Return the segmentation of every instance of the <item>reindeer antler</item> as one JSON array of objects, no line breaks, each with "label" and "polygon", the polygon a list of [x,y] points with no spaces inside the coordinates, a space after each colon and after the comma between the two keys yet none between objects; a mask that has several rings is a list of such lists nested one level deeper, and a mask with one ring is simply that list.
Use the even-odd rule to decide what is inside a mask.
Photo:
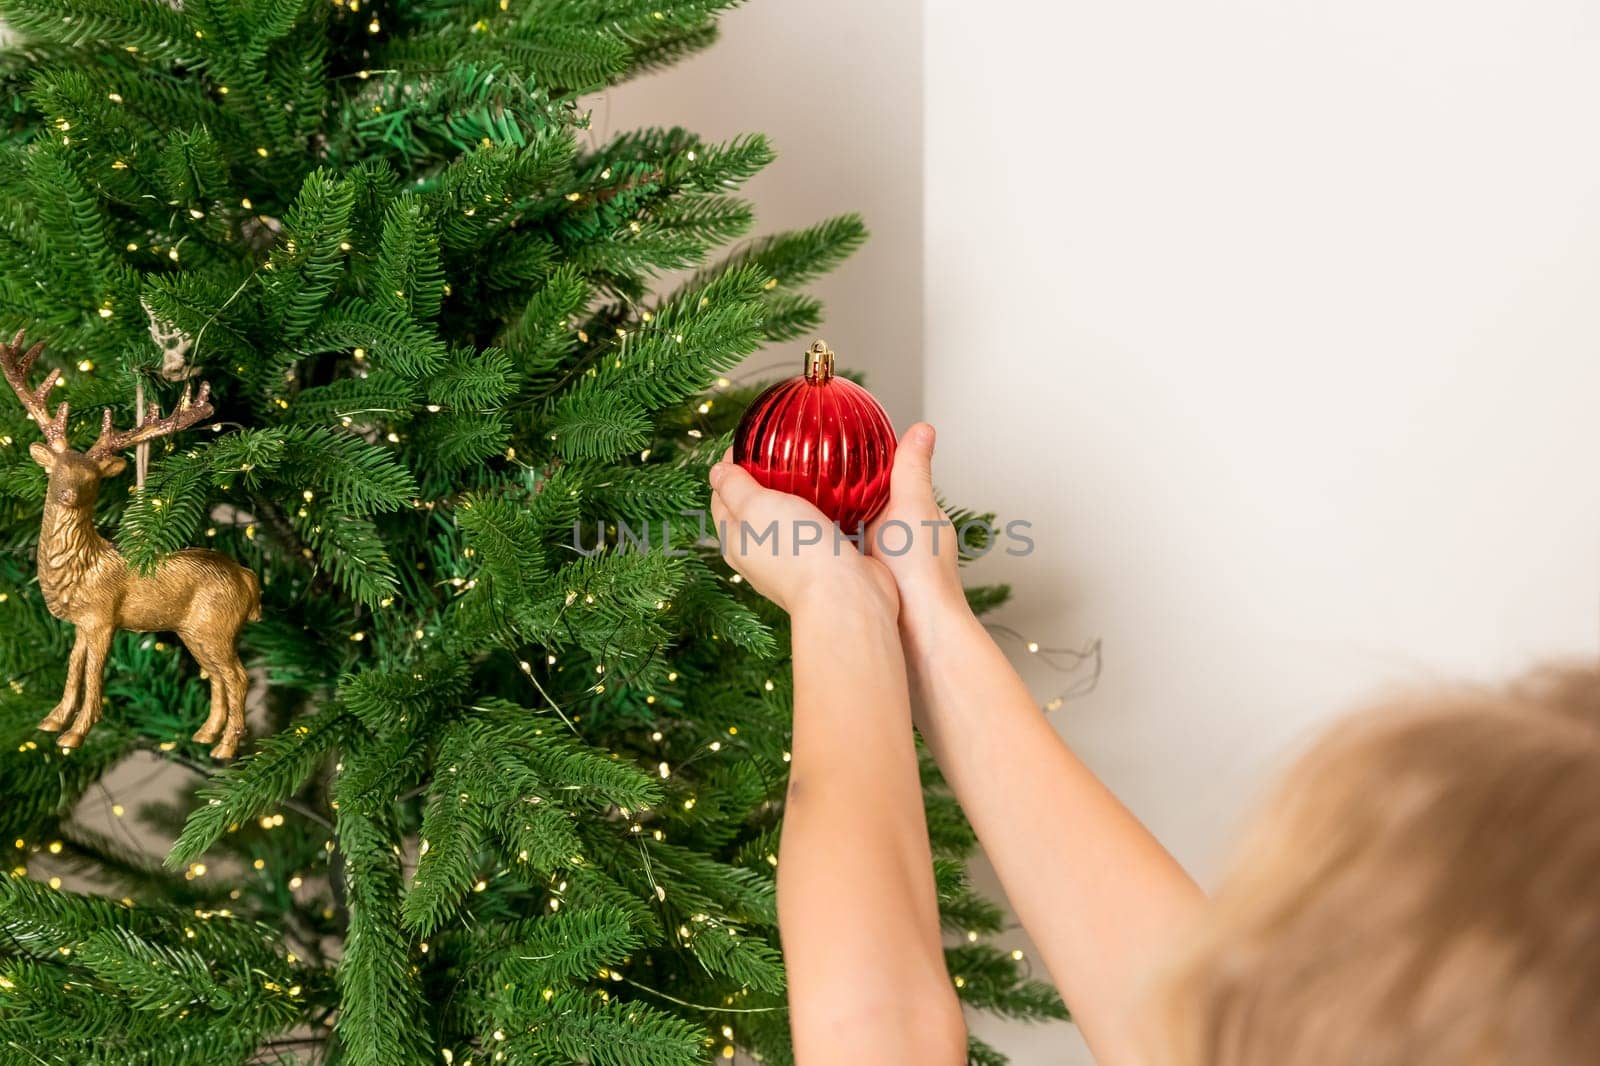
[{"label": "reindeer antler", "polygon": [[57,406],[54,416],[49,413],[47,399],[60,376],[60,371],[52,369],[37,389],[30,390],[26,382],[27,375],[44,348],[43,342],[36,343],[30,350],[23,351],[25,331],[19,330],[9,345],[0,346],[0,369],[28,413],[39,427],[47,444],[52,451],[61,452],[68,450],[66,431],[69,405],[64,401]]},{"label": "reindeer antler", "polygon": [[130,430],[118,431],[113,428],[113,415],[110,409],[104,409],[101,435],[85,454],[91,458],[107,458],[124,449],[151,440],[172,435],[209,418],[213,412],[209,399],[209,383],[202,383],[197,397],[191,398],[191,388],[186,385],[177,406],[171,415],[161,418],[159,405],[153,402],[149,405],[144,423]]}]

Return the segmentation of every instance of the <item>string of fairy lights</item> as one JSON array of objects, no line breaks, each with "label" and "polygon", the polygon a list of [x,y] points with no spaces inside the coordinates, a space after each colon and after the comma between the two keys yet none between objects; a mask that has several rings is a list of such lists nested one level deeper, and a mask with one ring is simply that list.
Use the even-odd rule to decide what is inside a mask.
[{"label": "string of fairy lights", "polygon": [[[988,624],[991,633],[1020,645],[1030,658],[1036,658],[1053,670],[1073,675],[1072,683],[1046,700],[1042,707],[1049,712],[1095,688],[1102,660],[1098,640],[1079,648],[1048,647],[1004,625]],[[599,970],[600,979],[623,983],[648,995],[688,1008],[723,1014],[755,1014],[784,1011],[784,1007],[738,1007],[736,995],[729,995],[721,1006],[689,1002],[640,982],[614,966]],[[48,866],[50,857],[64,856],[70,845],[60,838],[35,843],[18,836],[13,842],[14,858],[10,873],[15,878],[30,877],[29,857],[37,857]],[[696,753],[675,767],[661,758],[655,771],[664,781],[700,759],[714,757],[725,750],[744,749],[737,725],[727,725],[724,733],[704,743]],[[531,659],[522,659],[517,665],[539,696],[571,732],[581,737],[579,713],[567,713],[542,685]],[[257,539],[258,523],[248,515],[233,511],[229,516],[213,516],[203,535],[215,539],[219,526],[237,526],[247,540]],[[683,944],[722,925],[709,915],[696,914],[674,931]],[[144,250],[175,263],[181,261],[182,238],[170,243],[152,240],[146,247],[131,241],[125,249],[131,253]],[[665,833],[659,826],[648,828],[639,816],[649,813],[618,808],[617,813],[628,822],[631,834],[664,843]],[[548,909],[558,911],[569,884],[557,872],[550,877]],[[154,749],[168,761],[205,773],[205,768],[188,762],[175,753],[176,741],[160,741]],[[666,902],[667,892],[650,871],[648,850],[640,839],[639,849],[653,893],[661,905]],[[473,590],[478,582],[468,574],[454,574],[440,580],[460,595]],[[289,871],[281,887],[291,895],[304,891],[310,871]],[[284,811],[259,815],[255,826],[267,833],[287,824]],[[719,1051],[724,1060],[735,1057],[735,1030],[729,1024],[718,1030],[725,1043]],[[595,595],[580,590],[570,590],[563,609],[578,605],[595,606]],[[189,882],[207,877],[212,871],[204,861],[190,862],[182,874]],[[357,377],[367,377],[369,361],[367,349],[356,347],[351,355]],[[606,692],[607,663],[594,666],[597,677],[586,691],[597,695]],[[690,405],[694,415],[709,416],[716,402],[715,394],[698,398]],[[308,519],[316,496],[310,488],[303,490],[295,516]],[[197,920],[235,917],[230,908],[194,909]],[[107,808],[114,820],[122,821],[128,808],[106,791]],[[361,416],[383,413],[375,411],[352,411],[338,415],[341,426],[352,429]],[[788,364],[750,369],[739,376],[742,381],[781,369]],[[394,427],[382,426],[378,431],[388,443],[402,443],[403,437]],[[684,436],[697,444],[706,438],[706,425],[687,428]],[[719,376],[711,393],[721,393],[735,386],[734,378]],[[362,0],[332,0],[334,6],[359,13]],[[112,318],[118,311],[108,299],[95,310],[101,318]],[[95,373],[95,361],[85,358],[75,364],[79,374]],[[267,861],[257,856],[249,865],[255,873],[266,876]],[[62,889],[61,875],[51,871],[44,882],[52,889]],[[63,142],[70,142],[70,124],[63,120],[56,124]],[[383,27],[375,14],[366,26],[369,33],[378,34]],[[367,629],[355,629],[348,639],[357,643],[367,640]],[[544,665],[554,671],[560,664],[556,654],[545,654]],[[39,751],[38,743],[30,739],[19,745],[19,752]],[[153,638],[147,645],[160,652],[177,650]],[[697,799],[692,793],[680,800],[684,810],[693,810]],[[300,985],[277,990],[294,999],[302,995]],[[653,743],[665,743],[665,732],[659,728],[648,734]],[[471,887],[474,892],[486,891],[489,879],[477,878]],[[334,919],[337,912],[331,904],[320,912],[325,921]],[[227,898],[237,903],[243,896],[242,888],[229,889]],[[17,694],[24,691],[24,681],[13,678],[8,683]],[[761,688],[769,694],[777,688],[775,679],[767,678]],[[420,643],[428,638],[424,628],[416,628],[411,635]],[[964,934],[968,942],[978,942],[981,934],[971,929]],[[246,213],[255,210],[249,198],[243,198],[239,205]],[[435,501],[414,501],[417,508],[435,509]],[[451,1066],[455,1053],[444,1048],[442,1061]],[[1026,954],[1018,948],[1010,953],[1014,961],[1025,961]],[[292,964],[301,960],[295,951],[286,951],[285,960]],[[526,465],[509,447],[504,458]],[[256,215],[257,223],[271,227],[276,220]],[[441,412],[441,405],[429,404],[424,408],[429,415]],[[503,1030],[495,1030],[491,1037],[496,1043],[507,1038]],[[959,989],[967,983],[962,975],[953,975],[952,981]],[[330,837],[323,848],[331,857],[336,845]],[[642,311],[642,327],[652,322],[652,312]],[[0,975],[0,989],[10,990],[12,981]],[[676,670],[665,674],[668,685],[679,680]],[[763,859],[775,868],[778,856],[769,852]],[[647,693],[643,700],[654,706],[659,694]],[[670,601],[657,601],[656,610],[670,610]],[[575,327],[580,342],[589,343],[588,334]],[[204,212],[194,208],[189,214],[197,220],[206,217]],[[378,606],[388,609],[394,602],[392,597],[381,600]],[[430,951],[426,940],[417,943],[420,954]],[[256,275],[252,274],[233,295],[237,297]],[[0,446],[12,447],[13,439],[0,436]],[[652,449],[646,447],[638,457],[648,462]],[[270,153],[266,147],[257,147],[257,154],[265,159]],[[549,1001],[556,993],[547,987],[541,994]],[[10,594],[0,591],[0,606],[9,601]],[[518,862],[529,861],[527,850],[517,854]],[[120,900],[127,907],[137,906],[130,896]],[[278,397],[278,406],[287,410],[290,401]],[[744,580],[734,573],[727,579],[737,585]],[[427,851],[428,841],[420,840],[419,855]],[[126,169],[127,164],[117,159],[112,169]],[[60,946],[61,955],[71,955],[70,945]],[[111,102],[121,104],[120,94],[110,93]],[[792,755],[785,749],[781,760],[788,764]],[[619,339],[626,340],[627,330],[617,328]],[[493,1059],[504,1060],[504,1054],[495,1049]],[[471,560],[471,548],[464,551],[463,560]],[[217,91],[225,96],[230,89],[219,85]],[[290,810],[305,817],[315,812]],[[581,199],[582,193],[570,193],[569,199]],[[372,72],[360,71],[358,77],[369,78]],[[163,502],[156,498],[151,505],[159,509]],[[257,269],[272,270],[271,261]],[[510,0],[499,0],[504,11]],[[212,430],[220,432],[224,427],[217,423]],[[157,324],[151,315],[153,336]],[[602,988],[599,995],[610,998]]]},{"label": "string of fairy lights", "polygon": [[[1092,691],[1099,678],[1101,651],[1098,640],[1077,648],[1047,647],[1004,626],[989,624],[990,630],[1014,640],[1052,669],[1076,675],[1072,684],[1043,701],[1045,711],[1057,710],[1067,701]],[[712,391],[723,392],[734,385],[787,369],[787,362],[742,369],[736,379],[725,375],[716,378]],[[165,347],[172,338],[172,333],[146,308],[153,340]],[[180,259],[181,238],[168,246],[153,240],[148,249],[151,254],[163,255],[175,262]],[[217,315],[244,291],[260,270],[272,270],[271,260],[261,263],[218,310]],[[249,515],[240,515],[235,523],[248,540],[255,540],[259,524]],[[351,351],[358,378],[367,376],[368,352],[361,346]],[[712,395],[697,399],[691,408],[699,417],[709,415],[716,401]],[[444,580],[462,593],[476,587],[475,579],[458,575]],[[303,503],[296,509],[296,517],[308,518],[315,493],[308,488],[302,492]],[[381,413],[374,411],[344,412],[338,416],[341,425],[350,429],[359,415]],[[71,123],[63,117],[54,124],[64,143],[71,143]],[[333,6],[357,13],[361,11],[361,0],[331,0]],[[392,427],[382,427],[382,438],[389,443],[401,443],[404,437]],[[111,318],[117,311],[110,300],[105,301],[96,310],[101,318]],[[693,426],[684,432],[690,440],[697,442],[704,440],[705,429]],[[85,358],[76,364],[80,373],[89,374],[96,370],[93,360]],[[383,27],[374,12],[367,27],[369,33],[378,34]],[[650,310],[641,310],[640,329],[646,327],[656,318]],[[264,226],[275,227],[278,220],[258,214],[254,221]],[[203,533],[208,539],[217,537],[217,515]],[[581,344],[591,340],[583,327],[572,326]],[[255,210],[252,201],[247,197],[240,199],[240,206],[246,213]],[[358,629],[348,636],[353,642],[366,640],[366,631]],[[628,329],[619,326],[615,329],[620,342],[628,339]],[[507,447],[505,459],[519,463],[514,447]],[[188,212],[196,220],[206,218],[205,212],[195,207]],[[416,501],[413,506],[433,510],[435,501]],[[120,93],[110,92],[107,99],[119,105],[124,102]],[[425,406],[427,413],[438,413],[443,409],[437,403]],[[381,71],[361,70],[357,75],[364,80]],[[579,190],[567,194],[568,200],[581,200],[584,194]],[[420,642],[426,639],[425,630],[417,629],[412,636]],[[201,328],[193,343],[198,346],[210,321]],[[126,169],[127,164],[120,159],[111,163],[113,169]],[[129,253],[142,250],[136,241],[126,245]],[[647,448],[640,453],[640,461],[647,461],[653,449]],[[275,402],[282,408],[289,408],[289,400],[279,397]],[[257,153],[264,158],[270,154],[266,147],[257,147]],[[0,445],[12,446],[11,437],[0,437]],[[392,597],[380,601],[379,607],[393,606]],[[216,87],[219,94],[226,95],[230,89],[224,85]],[[510,0],[500,0],[500,10],[508,10]],[[164,502],[155,498],[150,504],[158,510]],[[592,691],[604,692],[604,682],[598,682]],[[212,425],[214,433],[223,430],[221,423]],[[730,580],[737,584],[743,579],[735,573]],[[352,245],[344,241],[340,248],[348,252]],[[67,387],[64,379],[57,381],[57,388]],[[1086,674],[1078,673],[1086,664],[1090,668]],[[776,279],[770,279],[768,287],[775,287]],[[303,554],[310,554],[310,548],[303,548]],[[294,252],[292,240],[287,249]],[[138,465],[142,476],[144,463]],[[464,208],[469,215],[475,209]],[[692,150],[687,158],[695,159]]]},{"label": "string of fairy lights", "polygon": [[[1093,690],[1101,669],[1101,644],[1096,640],[1078,648],[1045,646],[1004,625],[988,623],[989,632],[1020,645],[1030,658],[1036,658],[1054,670],[1075,676],[1072,683],[1043,702],[1044,711],[1055,711],[1068,700]],[[690,1003],[626,975],[620,968],[606,967],[599,972],[600,979],[623,983],[645,994],[684,1007],[725,1014],[781,1013],[785,1007],[738,1007],[736,998],[749,990],[727,996],[721,1006]],[[17,857],[10,876],[29,877],[28,855],[60,856],[66,846],[61,839],[32,844],[20,837],[13,842]],[[531,661],[523,659],[517,665],[543,701],[576,736],[581,715],[567,713],[540,682]],[[568,883],[556,872],[550,878],[548,908],[553,913],[559,910]],[[667,893],[650,872],[648,851],[640,840],[638,849],[658,904],[665,905]],[[476,587],[476,579],[458,573],[440,581],[462,594]],[[734,1027],[724,1024],[719,1032],[726,1042],[720,1050],[721,1058],[731,1059],[736,1055]],[[707,741],[700,753],[679,765],[678,769],[724,750],[724,740]],[[292,895],[305,888],[307,873],[296,870],[283,880],[283,888]],[[260,816],[256,822],[264,832],[284,826],[286,814],[279,812]],[[235,916],[229,908],[195,908],[194,915],[201,921]],[[580,602],[591,607],[597,602],[593,594],[570,589],[562,610]],[[617,809],[634,835],[646,835],[646,826],[627,809]],[[606,692],[606,663],[595,664],[597,679],[587,690],[596,695]],[[207,877],[207,864],[196,860],[182,872],[186,881]],[[695,936],[706,934],[680,922],[675,933],[686,948]],[[709,932],[721,925],[707,914],[697,914],[689,921]],[[711,412],[715,399],[707,396],[693,404],[694,413],[703,417]],[[305,489],[298,517],[306,518],[315,492]],[[675,769],[663,758],[655,769],[662,780],[671,778]],[[114,819],[124,818],[126,807],[113,799],[109,808]],[[64,885],[60,875],[52,871],[44,882],[57,891]],[[737,725],[726,726],[727,743],[739,746]],[[244,520],[243,536],[254,540],[257,523]],[[96,366],[86,358],[76,365],[80,373],[92,374]],[[665,832],[658,826],[648,829],[649,838],[664,843]],[[725,376],[715,380],[717,392],[733,387],[733,380]],[[480,876],[472,885],[473,893],[486,891],[489,879]],[[302,987],[295,985],[281,990],[292,1000],[301,997]],[[160,753],[173,753],[177,743],[169,740],[156,745]],[[250,864],[255,873],[265,873],[266,860],[258,857]],[[331,904],[321,910],[322,919],[332,921],[338,913]],[[692,441],[702,441],[705,432],[694,427],[685,432]],[[545,654],[545,665],[553,670],[560,665],[557,655]],[[365,640],[366,631],[358,628],[348,636],[353,643]],[[958,990],[967,984],[965,976],[955,973],[950,979]],[[978,930],[967,930],[964,939],[974,944],[982,938]],[[1009,952],[1015,962],[1029,961],[1021,948]],[[692,810],[697,797],[690,795],[680,800],[685,810]],[[663,743],[666,735],[659,728],[650,734],[652,742]],[[358,348],[353,354],[358,366],[365,362],[366,351]],[[342,426],[351,427],[355,412],[340,417]],[[147,642],[158,651],[172,650],[162,641]],[[36,741],[24,741],[19,750],[38,750]],[[243,891],[235,887],[226,894],[237,903]],[[777,683],[769,677],[761,687],[772,693]],[[401,439],[392,428],[384,434],[391,443]],[[330,857],[336,846],[330,837],[323,846]],[[775,868],[778,855],[769,852],[764,860]],[[659,697],[653,693],[645,695],[646,705],[654,705]],[[300,956],[288,950],[285,961],[295,964]],[[425,940],[418,943],[418,951],[425,955],[430,947]],[[21,693],[22,681],[12,678],[10,687]],[[519,863],[530,861],[525,849],[516,856]],[[427,638],[420,627],[412,635],[420,642]],[[416,501],[417,506],[433,509],[434,501]],[[215,523],[205,530],[206,537],[216,537]],[[444,1062],[453,1062],[453,1052],[444,1048]],[[677,671],[667,673],[668,684],[678,681]],[[132,908],[136,901],[126,895],[120,902]],[[657,601],[657,610],[670,609],[669,601]],[[502,1062],[505,1054],[495,1049],[491,1058]],[[736,585],[744,579],[733,573],[727,579]],[[504,1030],[495,1030],[493,1040],[504,1040]],[[547,1001],[556,994],[548,987],[542,993]],[[382,608],[393,605],[392,596],[381,601]],[[427,840],[421,840],[418,854],[427,851]],[[472,559],[471,548],[464,550],[463,561]],[[0,593],[0,605],[10,599],[7,593]],[[71,954],[70,945],[61,945],[62,954]],[[609,1001],[610,995],[603,987],[598,994]],[[507,458],[515,462],[515,450],[508,449]],[[781,757],[786,764],[792,755],[784,750]],[[647,448],[639,458],[647,461],[651,452]],[[435,414],[440,407],[429,404],[428,411]],[[12,445],[8,436],[0,444]]]}]

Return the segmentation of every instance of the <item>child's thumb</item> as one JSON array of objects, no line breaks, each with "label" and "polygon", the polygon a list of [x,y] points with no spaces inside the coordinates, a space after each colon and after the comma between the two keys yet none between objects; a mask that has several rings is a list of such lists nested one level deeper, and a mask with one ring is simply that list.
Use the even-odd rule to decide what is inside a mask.
[{"label": "child's thumb", "polygon": [[936,437],[934,427],[924,422],[920,422],[910,426],[901,439],[896,453],[891,480],[891,488],[897,495],[903,492],[932,492],[931,463]]}]

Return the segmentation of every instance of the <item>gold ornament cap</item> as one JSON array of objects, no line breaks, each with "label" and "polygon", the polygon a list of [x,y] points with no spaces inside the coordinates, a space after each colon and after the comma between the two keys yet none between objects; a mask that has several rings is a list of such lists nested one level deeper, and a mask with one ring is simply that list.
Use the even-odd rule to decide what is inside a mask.
[{"label": "gold ornament cap", "polygon": [[835,354],[825,341],[819,339],[811,344],[805,352],[804,369],[804,379],[813,384],[826,384],[833,375]]}]

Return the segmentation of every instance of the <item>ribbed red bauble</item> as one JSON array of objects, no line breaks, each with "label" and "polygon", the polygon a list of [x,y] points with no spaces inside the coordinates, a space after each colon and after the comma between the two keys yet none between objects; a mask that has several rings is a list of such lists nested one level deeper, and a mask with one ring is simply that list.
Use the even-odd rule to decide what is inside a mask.
[{"label": "ribbed red bauble", "polygon": [[812,502],[844,531],[852,533],[876,516],[888,500],[896,436],[887,412],[867,390],[846,379],[834,376],[834,352],[818,340],[805,353],[804,374],[768,388],[747,409],[735,433],[734,460],[766,487],[792,493]]}]

